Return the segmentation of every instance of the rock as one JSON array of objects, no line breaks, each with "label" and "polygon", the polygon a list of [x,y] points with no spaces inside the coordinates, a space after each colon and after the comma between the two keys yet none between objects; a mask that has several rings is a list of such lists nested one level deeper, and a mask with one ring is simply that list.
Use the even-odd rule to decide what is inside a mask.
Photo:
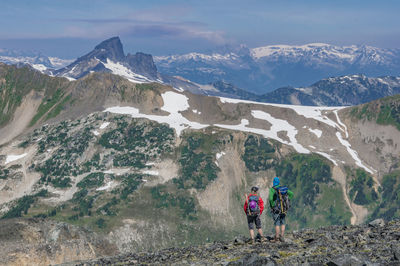
[{"label": "rock", "polygon": [[385,223],[383,219],[376,219],[374,220],[368,224],[371,227],[381,227],[385,226]]},{"label": "rock", "polygon": [[393,245],[391,249],[393,253],[393,257],[395,261],[400,261],[400,247],[398,244],[397,246]]},{"label": "rock", "polygon": [[363,261],[353,255],[347,254],[339,256],[338,256],[334,259],[326,264],[330,265],[328,266],[336,266],[334,265],[341,266],[361,266],[366,264],[364,263],[363,262]]},{"label": "rock", "polygon": [[244,236],[237,236],[234,240],[234,244],[237,245],[241,245],[245,244],[246,239],[245,238]]}]

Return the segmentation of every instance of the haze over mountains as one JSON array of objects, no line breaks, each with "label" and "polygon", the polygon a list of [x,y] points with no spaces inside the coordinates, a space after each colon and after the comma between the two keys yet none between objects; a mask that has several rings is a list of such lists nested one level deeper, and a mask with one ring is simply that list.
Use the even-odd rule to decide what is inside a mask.
[{"label": "haze over mountains", "polygon": [[204,83],[222,80],[249,91],[261,94],[285,86],[300,87],[307,86],[321,79],[330,77],[357,74],[363,74],[374,77],[392,75],[396,76],[400,74],[400,49],[383,49],[367,46],[338,46],[318,43],[299,46],[279,45],[274,45],[250,49],[244,46],[222,53],[213,53],[209,54],[191,53],[183,55],[160,56],[154,58],[160,72],[172,75],[179,75],[198,83]]},{"label": "haze over mountains", "polygon": [[[279,45],[249,49],[243,45],[236,49],[230,48],[221,53],[206,54],[192,53],[184,55],[164,56],[153,57],[149,54],[139,53],[125,55],[119,37],[113,37],[96,46],[93,51],[79,58],[73,62],[39,55],[35,56],[25,56],[5,51],[0,59],[7,63],[27,63],[44,73],[75,79],[80,78],[92,72],[111,72],[138,83],[155,82],[171,85],[179,90],[186,90],[199,94],[230,97],[265,102],[289,104],[332,106],[355,105],[399,93],[399,79],[388,75],[399,75],[400,50],[381,49],[367,46],[360,47],[354,46],[343,47],[324,44],[311,44],[300,46]],[[55,66],[62,66],[72,63],[60,69]],[[293,86],[278,87],[289,84]],[[374,78],[369,76],[382,76]],[[334,77],[338,75],[346,76]]]}]

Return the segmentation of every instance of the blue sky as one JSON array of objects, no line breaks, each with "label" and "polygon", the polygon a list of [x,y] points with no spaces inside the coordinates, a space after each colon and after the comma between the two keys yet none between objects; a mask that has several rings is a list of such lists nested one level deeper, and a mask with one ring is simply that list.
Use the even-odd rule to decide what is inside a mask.
[{"label": "blue sky", "polygon": [[400,48],[400,1],[396,0],[276,0],[272,1],[268,0],[185,0],[72,0],[68,1],[54,0],[2,0],[0,4],[0,48],[27,50],[36,50],[47,55],[68,58],[78,57],[90,51],[98,42],[113,36],[120,36],[126,53],[140,51],[157,55],[162,55],[198,51],[202,52],[212,50],[219,46],[245,44],[249,47],[255,47],[272,44],[302,44],[314,42],[322,42],[340,45],[370,45],[385,48]]}]

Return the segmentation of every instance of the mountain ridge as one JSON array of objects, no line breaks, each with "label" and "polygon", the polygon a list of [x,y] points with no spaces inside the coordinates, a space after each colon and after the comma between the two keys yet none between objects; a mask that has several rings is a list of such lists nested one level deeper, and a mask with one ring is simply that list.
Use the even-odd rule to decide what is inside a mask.
[{"label": "mountain ridge", "polygon": [[[1,72],[0,80],[10,92],[24,91],[20,98],[30,100],[29,93],[37,91],[39,103],[31,114],[38,117],[31,127],[27,124],[21,135],[0,146],[0,211],[2,219],[23,218],[41,218],[90,228],[116,246],[119,252],[137,252],[174,246],[178,247],[225,239],[248,233],[243,212],[243,195],[254,185],[260,186],[260,195],[266,200],[273,176],[278,176],[296,195],[287,221],[288,231],[309,227],[357,224],[381,217],[389,220],[399,217],[397,193],[400,183],[398,172],[400,140],[396,112],[399,99],[395,96],[357,107],[312,107],[262,103],[221,97],[213,97],[182,91],[157,83],[133,83],[123,77],[107,73],[93,73],[72,82],[60,77],[49,77],[27,68],[1,65],[7,72]],[[62,84],[66,87],[52,86],[47,96],[46,80]],[[270,224],[270,216],[262,215],[263,225]],[[12,99],[13,92],[3,100]],[[388,118],[380,123],[380,117]]]},{"label": "mountain ridge", "polygon": [[222,54],[214,53],[207,54],[193,53],[182,55],[163,56],[155,57],[155,61],[160,71],[170,75],[179,75],[198,83],[206,83],[221,80],[249,90],[254,93],[263,94],[276,88],[288,86],[298,87],[307,85],[318,80],[331,76],[351,75],[359,73],[371,76],[393,75],[397,77],[400,73],[399,65],[400,59],[400,51],[396,49],[384,49],[366,46],[338,46],[326,44],[309,44],[300,46],[278,45],[273,45],[250,49],[246,48],[248,52],[244,52],[226,51]]}]

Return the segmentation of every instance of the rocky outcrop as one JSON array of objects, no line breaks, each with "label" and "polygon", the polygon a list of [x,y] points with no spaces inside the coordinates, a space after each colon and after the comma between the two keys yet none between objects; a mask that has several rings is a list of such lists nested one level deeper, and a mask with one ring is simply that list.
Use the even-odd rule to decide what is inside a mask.
[{"label": "rocky outcrop", "polygon": [[400,235],[399,231],[400,221],[393,221],[386,224],[380,219],[367,225],[355,226],[333,226],[316,229],[307,229],[286,234],[285,242],[275,243],[268,242],[264,243],[248,244],[245,237],[237,237],[234,241],[230,241],[209,243],[202,246],[195,246],[184,248],[171,248],[149,253],[127,254],[72,263],[75,265],[134,264],[159,265],[163,264],[190,265],[297,265],[301,264],[314,265],[398,265],[400,261]]},{"label": "rocky outcrop", "polygon": [[0,221],[0,265],[40,265],[57,264],[77,260],[86,260],[106,255],[110,256],[117,254],[117,248],[106,240],[95,233],[88,230],[64,223],[60,223],[41,219],[6,219]]}]

